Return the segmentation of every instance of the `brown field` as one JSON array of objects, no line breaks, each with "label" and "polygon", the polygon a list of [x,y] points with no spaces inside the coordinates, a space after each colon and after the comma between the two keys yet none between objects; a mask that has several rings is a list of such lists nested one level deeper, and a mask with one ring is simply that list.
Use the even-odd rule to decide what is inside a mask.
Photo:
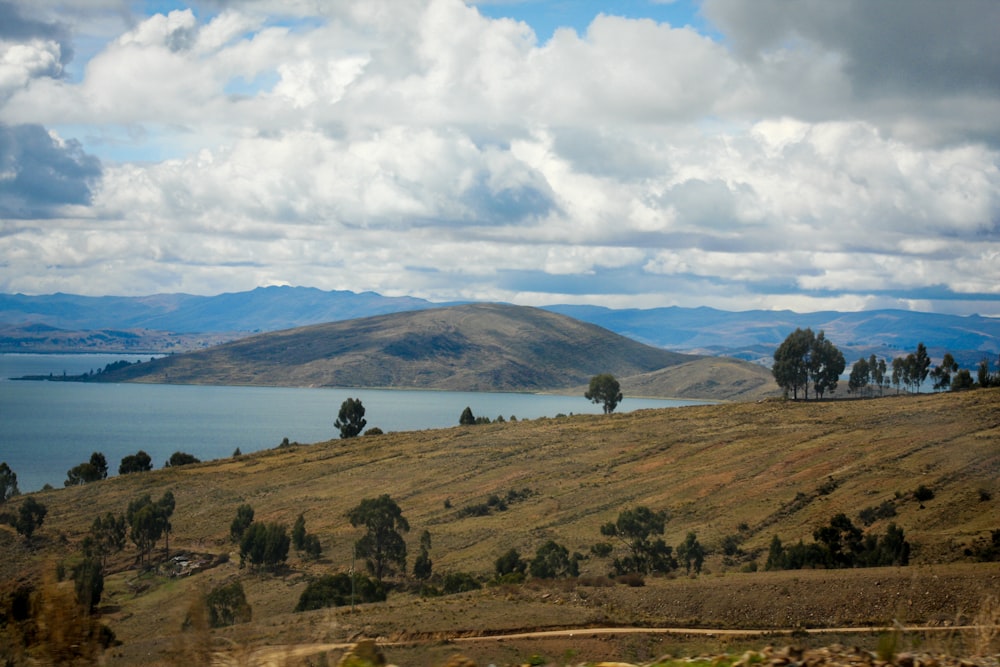
[{"label": "brown field", "polygon": [[[229,561],[182,579],[137,572],[131,547],[113,562],[99,613],[123,643],[104,656],[108,664],[191,663],[190,652],[202,644],[230,649],[234,657],[248,663],[251,649],[273,646],[271,657],[297,655],[289,644],[318,655],[361,637],[381,637],[390,661],[403,665],[443,664],[452,653],[464,653],[483,665],[523,663],[536,654],[551,662],[570,663],[610,659],[645,661],[667,653],[715,652],[771,643],[844,641],[874,646],[882,633],[789,637],[791,629],[885,626],[953,626],[974,623],[994,596],[1000,599],[1000,563],[972,563],[963,550],[1000,527],[1000,390],[819,403],[767,402],[703,406],[606,416],[580,416],[391,434],[277,449],[241,457],[115,478],[85,486],[34,494],[50,510],[31,547],[5,526],[0,529],[0,585],[6,593],[23,582],[37,582],[60,561],[72,561],[91,520],[100,512],[122,512],[133,497],[172,490],[177,500],[170,551],[230,556]],[[609,560],[589,556],[578,580],[491,587],[459,595],[429,598],[406,592],[393,592],[386,603],[297,614],[291,612],[310,576],[349,569],[353,542],[360,534],[343,517],[361,499],[389,492],[409,519],[411,564],[420,532],[430,530],[435,573],[468,572],[486,580],[496,558],[512,546],[528,557],[549,538],[585,555],[602,537],[598,529],[625,508],[643,505],[668,512],[665,542],[676,546],[691,529],[713,553],[700,576],[647,577],[644,587],[605,584]],[[755,561],[762,568],[771,537],[810,541],[813,529],[843,511],[858,523],[859,510],[891,500],[914,553],[910,567],[843,571],[741,572]],[[227,535],[238,504],[251,503],[259,520],[291,522],[304,511],[308,531],[319,536],[325,553],[317,563],[291,553],[287,569],[279,575],[251,574],[238,569],[238,554]],[[202,635],[180,629],[191,604],[215,584],[240,577],[255,615],[252,622]],[[642,634],[600,635],[581,629],[614,626],[763,630],[777,633],[768,637]],[[972,629],[906,634],[901,641],[965,652],[978,641]],[[460,518],[460,508],[512,490],[531,489],[532,496],[490,516]],[[558,628],[580,630],[574,637],[462,641],[462,637]],[[739,534],[744,555],[725,562],[719,553],[723,537]],[[936,497],[921,504],[911,494],[921,484],[933,489]],[[871,527],[883,533],[886,520]]]}]

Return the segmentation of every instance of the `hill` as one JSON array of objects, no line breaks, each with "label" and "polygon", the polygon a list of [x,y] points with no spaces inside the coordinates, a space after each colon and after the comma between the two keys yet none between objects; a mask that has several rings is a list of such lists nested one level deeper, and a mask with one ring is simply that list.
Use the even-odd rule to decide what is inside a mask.
[{"label": "hill", "polygon": [[[1000,527],[1000,389],[954,394],[908,396],[856,401],[743,403],[560,418],[393,434],[282,448],[235,458],[123,476],[81,486],[33,494],[50,512],[31,549],[7,527],[0,527],[0,587],[34,580],[54,561],[72,558],[95,515],[123,511],[133,497],[172,490],[177,500],[170,543],[173,553],[202,554],[216,566],[183,579],[137,574],[131,548],[112,563],[101,614],[123,641],[118,662],[138,664],[174,649],[194,593],[235,578],[242,581],[253,609],[253,621],[212,635],[242,645],[345,641],[358,636],[433,638],[487,631],[602,625],[689,625],[766,628],[968,621],[985,595],[1000,593],[996,564],[955,568],[947,563],[968,560],[965,550]],[[357,616],[344,611],[290,613],[310,576],[349,569],[353,542],[360,536],[344,516],[361,499],[385,493],[397,500],[412,529],[406,537],[413,555],[422,530],[431,531],[434,572],[490,576],[495,559],[512,546],[528,557],[549,538],[588,556],[581,572],[592,580],[607,573],[611,560],[591,554],[590,546],[604,540],[599,529],[625,509],[641,505],[668,512],[665,543],[677,546],[691,530],[710,551],[706,573],[695,579],[648,578],[644,588],[604,588],[590,584],[508,587],[437,599],[396,591],[385,605],[365,605]],[[911,567],[847,571],[740,573],[751,561],[763,566],[770,540],[777,534],[787,544],[812,540],[813,530],[843,511],[859,526],[861,510],[890,504],[896,516],[878,519],[869,530],[884,532],[888,521],[898,523],[913,546]],[[241,503],[252,504],[258,520],[291,524],[301,512],[323,546],[324,559],[310,562],[292,553],[287,573],[265,577],[238,569],[228,524]],[[462,509],[519,491],[506,510],[475,514]],[[740,549],[729,561],[722,559],[723,544],[731,536]],[[933,498],[918,502],[913,492],[921,485],[933,491]],[[669,650],[660,642],[641,651]]]},{"label": "hill", "polygon": [[[64,294],[40,295],[0,294],[0,351],[146,351],[171,352],[194,349],[257,332],[275,331],[316,324],[452,305],[405,297],[387,297],[372,292],[326,291],[304,287],[273,286],[242,292],[205,296],[166,294],[137,297],[92,297]],[[597,325],[646,344],[688,354],[727,356],[769,364],[775,347],[796,327],[822,330],[845,354],[849,363],[872,354],[891,358],[912,352],[922,341],[936,360],[949,351],[964,368],[974,369],[984,356],[994,361],[1000,350],[1000,318],[938,314],[896,310],[803,313],[758,310],[731,312],[708,308],[617,309],[582,305],[549,305],[544,309]],[[127,331],[127,338],[92,334],[92,330]],[[52,326],[62,332],[36,331],[25,326]]]},{"label": "hill", "polygon": [[[472,304],[343,321],[257,335],[201,351],[175,355],[132,366],[103,376],[102,380],[201,384],[410,388],[467,391],[552,391],[587,383],[594,374],[609,372],[623,379],[682,364],[692,364],[696,375],[704,359],[647,346],[592,325],[539,309],[499,304]],[[704,365],[704,372],[714,376],[719,386],[730,387],[729,376],[717,365]],[[703,383],[703,393],[672,393],[671,397],[716,398],[718,393]],[[649,381],[642,385],[659,396],[674,388],[670,383]],[[767,374],[765,369],[751,368],[750,373]]]}]

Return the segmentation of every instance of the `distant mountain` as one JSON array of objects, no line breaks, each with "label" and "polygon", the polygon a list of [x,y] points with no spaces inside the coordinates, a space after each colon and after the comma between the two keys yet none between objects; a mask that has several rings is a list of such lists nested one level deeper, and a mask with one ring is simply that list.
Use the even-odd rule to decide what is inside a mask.
[{"label": "distant mountain", "polygon": [[129,329],[145,329],[183,333],[254,332],[271,331],[327,322],[442,306],[420,299],[405,297],[386,297],[373,292],[327,291],[304,287],[273,286],[250,291],[209,296],[182,294],[162,294],[140,297],[92,297],[64,294],[35,296],[0,294],[0,323],[9,325],[42,324],[66,330]]},{"label": "distant mountain", "polygon": [[[715,360],[685,355],[642,344],[602,328],[540,309],[500,304],[474,304],[361,318],[256,335],[201,351],[173,355],[105,374],[103,380],[201,384],[409,388],[469,391],[555,391],[586,384],[593,375],[608,372],[623,379],[686,364],[703,364],[703,372],[714,376],[714,384],[732,394],[728,373],[719,371]],[[648,395],[719,399],[719,392],[702,383],[703,391],[678,394],[661,381]],[[769,375],[765,369],[742,363],[756,373]]]},{"label": "distant mountain", "polygon": [[975,315],[966,317],[896,310],[800,313],[789,311],[755,311],[730,312],[706,308],[612,309],[594,306],[556,305],[545,309],[601,326],[649,345],[696,354],[734,357],[746,360],[769,363],[777,346],[796,328],[811,328],[817,332],[821,330],[845,353],[849,366],[859,357],[874,354],[890,358],[914,351],[920,342],[925,343],[934,359],[949,351],[964,367],[974,367],[986,355],[994,364],[1000,349],[1000,319]]},{"label": "distant mountain", "polygon": [[[267,287],[244,292],[207,296],[165,294],[140,297],[89,297],[61,294],[40,296],[0,295],[0,351],[110,351],[196,349],[251,332],[264,332],[393,313],[414,311],[451,305],[404,297],[386,297],[372,292],[328,291],[303,287]],[[923,341],[934,359],[950,351],[963,367],[974,368],[985,355],[995,362],[1000,350],[1000,318],[964,317],[895,310],[802,313],[762,310],[730,312],[707,308],[614,309],[594,306],[552,305],[544,309],[594,324],[646,344],[680,352],[737,358],[769,365],[775,347],[797,327],[821,330],[844,352],[849,364],[872,353],[890,358],[913,351]],[[125,332],[130,346],[115,350],[115,341],[89,335],[98,329]],[[23,326],[52,326],[62,331],[26,331]],[[186,335],[168,341],[163,332]]]}]

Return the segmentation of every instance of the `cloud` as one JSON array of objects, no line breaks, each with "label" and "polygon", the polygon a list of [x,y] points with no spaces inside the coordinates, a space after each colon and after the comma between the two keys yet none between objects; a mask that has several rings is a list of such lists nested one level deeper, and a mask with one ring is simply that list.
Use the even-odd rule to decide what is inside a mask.
[{"label": "cloud", "polygon": [[0,217],[15,218],[49,217],[57,214],[63,206],[72,204],[85,205],[90,203],[93,187],[102,174],[99,159],[85,153],[75,139],[65,141],[47,131],[41,125],[27,125],[11,126],[0,124]]},{"label": "cloud", "polygon": [[[486,298],[541,304],[564,300],[605,303],[761,306],[927,304],[928,294],[963,294],[975,305],[995,295],[1000,244],[1000,112],[995,47],[981,28],[996,10],[970,1],[945,18],[935,4],[853,3],[745,4],[706,0],[701,9],[721,34],[600,14],[583,30],[557,30],[543,43],[525,22],[487,18],[460,0],[348,3],[260,2],[202,2],[186,10],[110,22],[115,2],[98,9],[107,35],[73,78],[56,76],[61,44],[39,32],[11,40],[0,58],[0,118],[7,134],[31,126],[34,145],[4,159],[13,164],[65,162],[52,191],[6,189],[3,204],[25,222],[7,226],[0,241],[9,290],[64,289],[84,272],[89,292],[232,291],[276,282],[449,299]],[[925,87],[906,36],[932,51]],[[57,0],[43,0],[37,21],[52,26]],[[82,4],[72,4],[73,26],[98,24],[84,22]],[[57,262],[59,244],[78,249]],[[44,126],[79,141],[52,139]],[[900,12],[892,23],[882,6]]]}]

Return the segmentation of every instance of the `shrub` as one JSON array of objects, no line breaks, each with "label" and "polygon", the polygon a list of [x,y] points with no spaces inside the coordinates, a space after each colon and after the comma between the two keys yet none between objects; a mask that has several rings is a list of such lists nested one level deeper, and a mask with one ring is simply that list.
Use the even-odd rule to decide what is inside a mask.
[{"label": "shrub", "polygon": [[577,558],[571,559],[567,549],[551,539],[537,549],[535,557],[529,565],[529,571],[532,577],[539,578],[553,578],[579,575]]},{"label": "shrub", "polygon": [[226,627],[239,623],[249,622],[252,618],[252,610],[246,599],[244,589],[239,581],[232,582],[215,587],[205,598],[209,613],[209,623],[212,628]]},{"label": "shrub", "polygon": [[914,495],[915,499],[922,503],[923,502],[933,499],[935,495],[933,490],[926,486],[922,484],[914,491]]},{"label": "shrub", "polygon": [[878,507],[874,506],[863,509],[859,513],[859,519],[863,522],[865,526],[870,526],[878,520],[895,517],[897,513],[894,503],[888,500],[882,502]]},{"label": "shrub", "polygon": [[616,582],[631,587],[641,587],[645,585],[644,577],[637,572],[630,572],[628,573],[619,575],[615,579]]},{"label": "shrub", "polygon": [[511,574],[519,574],[523,576],[527,568],[527,564],[521,557],[517,549],[511,548],[495,561],[495,572],[498,578]]},{"label": "shrub", "polygon": [[597,557],[604,558],[609,557],[613,552],[613,545],[607,542],[600,542],[591,546],[590,552]]},{"label": "shrub", "polygon": [[173,467],[198,463],[202,462],[198,458],[191,454],[185,452],[175,451],[170,457],[164,467]]},{"label": "shrub", "polygon": [[374,427],[367,429],[364,433],[365,436],[371,436],[382,435],[384,434],[383,430],[378,427]]},{"label": "shrub", "polygon": [[240,543],[243,535],[247,528],[252,524],[254,517],[254,509],[248,504],[242,504],[237,509],[237,513],[231,524],[230,531],[231,542]]},{"label": "shrub", "polygon": [[442,587],[444,594],[455,594],[480,589],[481,585],[473,576],[467,573],[459,572],[454,572],[445,575]]},{"label": "shrub", "polygon": [[148,471],[152,469],[152,463],[151,458],[144,450],[140,450],[135,454],[126,456],[122,458],[119,468],[119,474],[121,475]]},{"label": "shrub", "polygon": [[241,567],[248,561],[253,568],[260,567],[271,570],[276,568],[287,560],[290,541],[287,531],[284,525],[273,523],[266,524],[254,522],[243,533],[240,546]]},{"label": "shrub", "polygon": [[[344,572],[333,575],[325,575],[310,583],[302,593],[294,611],[299,612],[351,604],[352,596],[352,577]],[[353,589],[354,601],[359,603],[380,602],[386,600],[386,593],[384,587],[376,580],[357,573],[353,577]]]}]

